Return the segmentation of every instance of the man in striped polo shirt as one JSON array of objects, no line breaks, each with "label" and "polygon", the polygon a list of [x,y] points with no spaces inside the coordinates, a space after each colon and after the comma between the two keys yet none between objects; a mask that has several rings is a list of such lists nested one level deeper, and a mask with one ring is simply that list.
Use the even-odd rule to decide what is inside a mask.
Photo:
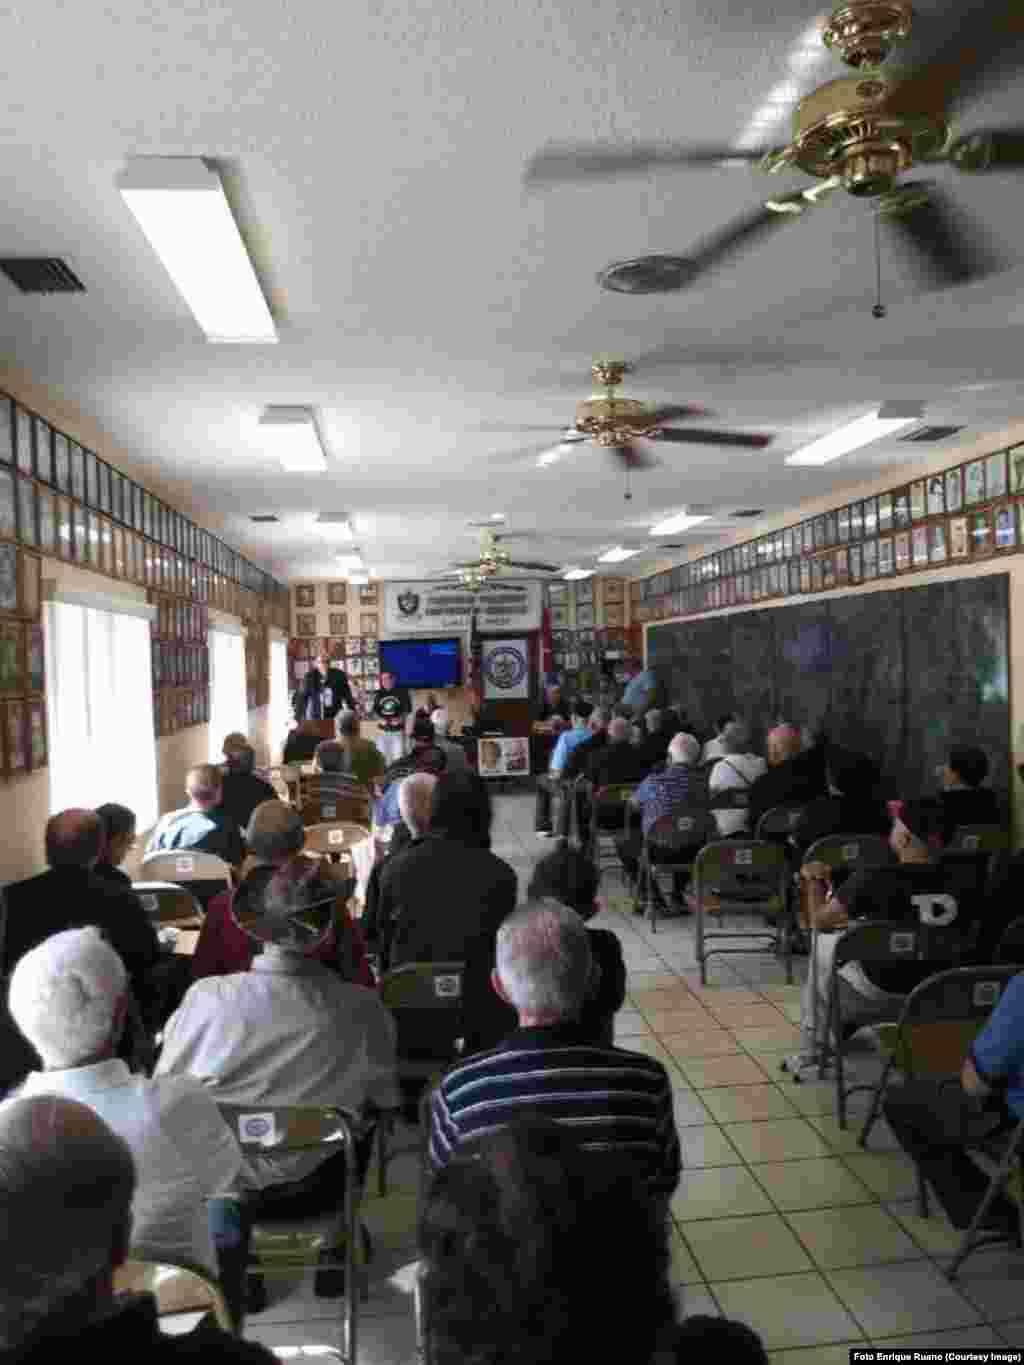
[{"label": "man in striped polo shirt", "polygon": [[519,1025],[500,1046],[482,1053],[448,1073],[433,1097],[429,1153],[432,1168],[442,1168],[464,1140],[529,1116],[542,1116],[569,1124],[584,1146],[637,1164],[653,1195],[666,1201],[675,1190],[682,1167],[668,1075],[659,1061],[641,1054],[586,1043],[578,1022],[593,968],[587,930],[577,913],[549,899],[522,907],[506,918],[499,930],[492,983],[497,994],[517,1010]]}]

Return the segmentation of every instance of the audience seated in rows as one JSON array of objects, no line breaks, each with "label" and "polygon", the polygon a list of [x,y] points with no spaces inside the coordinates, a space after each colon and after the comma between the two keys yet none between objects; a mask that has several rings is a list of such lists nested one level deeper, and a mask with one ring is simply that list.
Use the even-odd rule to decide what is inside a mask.
[{"label": "audience seated in rows", "polygon": [[[614,1016],[625,1000],[626,970],[619,938],[611,931],[587,925],[594,970],[580,1018],[581,1034],[588,1040],[611,1048],[614,1041]],[[572,847],[565,841],[560,841],[555,849],[538,861],[534,868],[527,894],[531,901],[551,899],[575,911],[585,924],[603,908],[597,894],[601,875],[597,865],[580,850]]]},{"label": "audience seated in rows", "polygon": [[426,773],[438,776],[447,770],[447,755],[436,743],[433,723],[427,717],[419,717],[413,721],[410,737],[410,750],[408,754],[392,763],[386,770],[381,779],[383,795],[377,805],[374,819],[377,825],[395,825],[400,819],[398,800],[399,787],[404,778],[414,773]]},{"label": "audience seated in rows", "polygon": [[569,728],[560,734],[550,756],[548,772],[537,776],[536,788],[535,829],[540,836],[549,837],[553,831],[553,808],[556,801],[560,804],[564,798],[564,790],[567,780],[565,770],[569,758],[573,751],[590,737],[589,723],[593,710],[589,703],[578,698],[573,701]]},{"label": "audience seated in rows", "polygon": [[988,758],[980,748],[967,745],[956,745],[951,748],[942,772],[942,788],[939,798],[943,814],[941,833],[943,846],[951,841],[957,827],[967,825],[1001,826],[1003,821],[996,794],[982,785],[990,772]]},{"label": "audience seated in rows", "polygon": [[834,834],[886,834],[890,826],[889,816],[877,792],[881,775],[878,765],[868,756],[828,743],[824,751],[827,794],[816,797],[805,805],[791,833],[791,843],[804,852],[816,841]]},{"label": "audience seated in rows", "polygon": [[[630,723],[623,718],[615,717],[608,725],[606,743],[590,755],[585,773],[596,792],[610,786],[635,784],[641,781],[648,771],[649,766],[639,749],[630,743]],[[621,816],[618,823],[621,828]]]},{"label": "audience seated in rows", "polygon": [[492,982],[495,992],[516,1011],[518,1026],[499,1045],[452,1068],[432,1095],[429,1159],[434,1171],[444,1167],[468,1139],[491,1128],[532,1114],[571,1122],[583,1136],[584,1145],[622,1158],[662,1209],[679,1181],[681,1162],[669,1078],[661,1063],[647,1055],[596,1045],[584,1036],[579,1019],[587,1000],[593,965],[589,935],[577,912],[549,900],[527,904],[507,917],[498,931]]},{"label": "audience seated in rows", "polygon": [[[708,785],[710,798],[728,791],[746,793],[748,801],[753,784],[768,770],[765,759],[751,752],[749,746],[749,733],[744,723],[734,719],[724,725],[715,743],[719,746],[722,755],[710,770]],[[723,838],[750,833],[749,808],[715,810],[714,814],[718,835]],[[706,757],[709,745],[703,750]]]},{"label": "audience seated in rows", "polygon": [[322,739],[322,722],[314,720],[304,720],[290,730],[285,743],[282,760],[285,764],[299,764],[313,760]]},{"label": "audience seated in rows", "polygon": [[[262,948],[247,971],[195,982],[166,1026],[157,1076],[192,1076],[218,1104],[244,1106],[337,1105],[365,1116],[397,1102],[394,1075],[395,1023],[375,992],[351,982],[312,957],[335,922],[335,890],[321,881],[317,866],[293,857],[276,864],[259,895],[253,889],[235,913],[241,925]],[[223,1283],[235,1313],[241,1313],[243,1300],[261,1302],[259,1282],[246,1294],[245,1271],[252,1220],[267,1210],[299,1216],[334,1205],[344,1173],[344,1156],[309,1153],[245,1158],[238,1177],[242,1200],[216,1200],[211,1207],[211,1224]],[[368,1125],[358,1153],[363,1174],[369,1158],[372,1130]],[[290,852],[298,852],[297,833]]]},{"label": "audience seated in rows", "polygon": [[222,859],[233,868],[239,868],[246,855],[240,829],[233,818],[222,809],[223,788],[221,772],[212,764],[201,764],[191,768],[186,777],[186,790],[190,805],[162,816],[154,829],[147,847],[146,853],[174,850],[192,850],[210,853]]},{"label": "audience seated in rows", "polygon": [[715,735],[705,743],[702,750],[701,764],[708,765],[724,757],[728,751],[723,741],[724,733],[729,725],[739,721],[739,717],[730,712],[720,715],[715,722]]},{"label": "audience seated in rows", "polygon": [[635,658],[624,661],[624,671],[626,683],[620,703],[628,717],[638,717],[644,714],[649,708],[657,703],[659,684],[654,671],[649,668],[645,669],[641,659]]},{"label": "audience seated in rows", "polygon": [[[758,1336],[744,1324],[717,1317],[695,1315],[677,1326],[670,1277],[669,1225],[652,1207],[632,1171],[582,1147],[579,1135],[562,1123],[528,1117],[466,1142],[432,1180],[420,1215],[418,1237],[422,1260],[424,1305],[431,1365],[503,1365],[513,1359],[520,1365],[547,1365],[553,1361],[622,1361],[674,1365],[713,1358],[720,1349],[731,1365],[767,1365],[768,1357]],[[612,1230],[627,1254],[609,1255],[608,1237]]]},{"label": "audience seated in rows", "polygon": [[[698,740],[692,735],[681,733],[672,738],[668,751],[668,765],[662,770],[650,773],[633,794],[632,802],[641,813],[641,830],[617,841],[618,851],[628,879],[634,886],[638,877],[642,842],[657,820],[683,806],[707,809],[708,793],[706,776],[699,767],[701,748]],[[688,913],[680,885],[674,881],[672,904],[678,914]],[[692,851],[684,850],[677,855],[661,854],[658,859],[667,863],[692,861]],[[658,885],[652,882],[650,893],[656,905],[663,910],[667,909]]]},{"label": "audience seated in rows", "polygon": [[192,960],[192,980],[246,971],[251,965],[257,945],[240,923],[253,899],[258,903],[274,873],[292,867],[299,880],[315,871],[326,894],[333,894],[335,901],[330,927],[310,955],[317,961],[337,971],[343,978],[371,988],[375,984],[366,956],[366,948],[362,928],[350,917],[347,906],[353,880],[338,865],[322,860],[312,860],[303,854],[306,832],[299,811],[275,799],[256,807],[246,831],[246,839],[252,855],[238,888],[223,890],[209,903]]},{"label": "audience seated in rows", "polygon": [[103,846],[101,854],[92,871],[96,876],[124,890],[130,890],[132,886],[131,878],[121,870],[121,865],[135,845],[137,822],[135,813],[125,806],[115,803],[105,803],[95,810],[101,822],[103,835]]},{"label": "audience seated in rows", "polygon": [[[573,803],[570,788],[579,778],[590,779],[595,764],[608,743],[608,731],[613,719],[622,719],[627,728],[627,742],[625,747],[630,753],[630,758],[625,759],[625,751],[620,751],[620,759],[630,766],[635,765],[635,750],[628,742],[628,729],[632,721],[626,716],[613,716],[607,708],[595,707],[588,720],[587,733],[582,742],[573,747],[566,760],[562,773],[562,797],[557,814],[554,831],[557,837],[565,838],[569,836]],[[589,800],[582,792],[575,792],[579,838],[584,841],[588,836],[590,807]]]},{"label": "audience seated in rows", "polygon": [[180,1076],[152,1080],[133,1074],[116,1054],[126,1019],[129,980],[122,961],[94,926],[57,933],[22,956],[10,980],[9,1007],[14,1022],[42,1060],[43,1070],[30,1074],[17,1094],[24,1096],[53,1092],[82,1102],[98,1113],[131,1148],[138,1176],[134,1205],[133,1245],[148,1259],[190,1260],[216,1272],[205,1201],[228,1185],[239,1169],[241,1153],[211,1098],[198,1082]]},{"label": "audience seated in rows", "polygon": [[351,777],[369,787],[383,777],[386,767],[385,760],[376,745],[360,736],[360,720],[354,711],[346,709],[340,712],[335,719],[336,739],[321,741],[315,752],[315,764],[318,772],[329,775],[337,774]]},{"label": "audience seated in rows", "polygon": [[91,924],[99,927],[126,967],[136,1000],[145,1011],[152,1001],[151,973],[160,958],[156,933],[137,896],[117,881],[96,875],[95,868],[104,847],[103,825],[96,812],[71,808],[48,819],[44,838],[49,871],[5,887],[4,974],[8,974],[24,953],[59,931]]},{"label": "audience seated in rows", "polygon": [[244,830],[253,811],[263,802],[276,799],[275,789],[255,772],[255,752],[245,735],[234,731],[225,738],[222,748],[225,761],[222,774],[222,789],[221,810],[232,819],[239,830]]},{"label": "audience seated in rows", "polygon": [[435,743],[445,754],[447,761],[446,771],[453,772],[468,770],[468,762],[465,749],[462,745],[449,738],[450,718],[446,709],[438,707],[434,709],[429,718],[434,727]]},{"label": "audience seated in rows", "polygon": [[803,805],[826,792],[823,745],[815,744],[805,747],[803,736],[797,727],[789,724],[782,724],[769,731],[765,750],[769,769],[756,780],[750,790],[749,815],[751,830],[756,832],[758,822],[768,810],[781,805]]},{"label": "audience seated in rows", "polygon": [[[813,862],[803,865],[800,876],[807,885],[807,913],[811,927],[819,929],[817,941],[817,1015],[815,1009],[812,972],[808,972],[801,1003],[801,1052],[786,1065],[796,1071],[809,1064],[814,1051],[814,1020],[825,1020],[827,996],[838,933],[856,923],[880,919],[937,926],[960,925],[958,900],[952,895],[930,847],[930,838],[939,826],[935,810],[922,801],[905,804],[901,816],[892,820],[889,844],[900,865],[856,870],[842,886],[832,888],[832,870],[823,863]],[[850,1034],[863,1026],[897,1019],[907,994],[920,982],[944,967],[939,962],[908,963],[850,962],[841,967],[838,986],[841,1017]]]},{"label": "audience seated in rows", "polygon": [[387,863],[380,876],[380,894],[373,931],[382,971],[410,962],[465,961],[462,995],[466,1053],[493,1045],[514,1026],[514,1018],[489,988],[497,929],[516,906],[517,880],[513,868],[481,845],[480,811],[470,775],[446,773],[434,781],[425,773],[404,780],[401,792],[403,817],[413,837],[411,844]]},{"label": "audience seated in rows", "polygon": [[[987,1023],[975,1039],[963,1063],[959,1086],[927,1079],[910,1080],[889,1090],[883,1102],[884,1115],[904,1150],[915,1160],[953,1225],[961,1230],[969,1227],[988,1188],[991,1179],[967,1154],[965,1146],[1012,1130],[1024,1117],[1024,975],[1018,975],[1008,984]],[[986,1212],[984,1227],[1012,1233],[1017,1227],[1020,1209],[1001,1191]]]},{"label": "audience seated in rows", "polygon": [[154,1297],[148,1294],[114,1295],[114,1272],[127,1260],[132,1244],[132,1205],[138,1206],[135,1164],[130,1146],[90,1107],[59,1095],[43,1094],[10,1102],[0,1109],[0,1224],[5,1245],[18,1253],[5,1255],[0,1273],[0,1354],[23,1365],[47,1365],[73,1351],[86,1360],[146,1360],[158,1365],[179,1361],[237,1362],[241,1365],[273,1365],[275,1358],[264,1346],[240,1340],[217,1329],[207,1316],[192,1332],[169,1336],[160,1331]]},{"label": "audience seated in rows", "polygon": [[644,720],[646,733],[641,739],[638,747],[640,758],[645,772],[665,760],[669,743],[674,733],[679,732],[670,725],[671,710],[652,709],[646,713]]}]

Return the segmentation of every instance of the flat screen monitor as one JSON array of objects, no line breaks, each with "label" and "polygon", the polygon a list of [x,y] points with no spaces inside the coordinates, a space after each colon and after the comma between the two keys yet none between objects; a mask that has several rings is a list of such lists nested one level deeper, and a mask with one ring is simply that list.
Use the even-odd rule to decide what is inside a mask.
[{"label": "flat screen monitor", "polygon": [[379,665],[381,674],[389,672],[394,675],[397,686],[409,688],[449,688],[457,686],[461,680],[460,657],[460,642],[459,637],[379,641]]}]

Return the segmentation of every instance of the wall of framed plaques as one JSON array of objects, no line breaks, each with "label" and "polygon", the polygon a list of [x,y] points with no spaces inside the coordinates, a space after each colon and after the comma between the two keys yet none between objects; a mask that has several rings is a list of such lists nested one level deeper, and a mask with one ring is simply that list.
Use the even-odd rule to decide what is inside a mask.
[{"label": "wall of framed plaques", "polygon": [[[207,608],[214,607],[242,618],[257,644],[269,627],[290,628],[289,589],[23,404],[0,391],[0,743],[3,773],[9,777],[44,766],[47,758],[40,594],[42,563],[48,556],[147,589],[147,598],[159,607],[153,630],[154,726],[159,737],[208,720]],[[266,703],[266,664],[250,678],[249,694],[258,706]]]},{"label": "wall of framed plaques", "polygon": [[957,568],[970,563],[1024,552],[1024,444],[961,463],[926,477],[819,514],[796,524],[630,584],[633,621],[649,622],[860,585],[926,569]]},{"label": "wall of framed plaques", "polygon": [[637,652],[640,646],[639,631],[627,626],[627,598],[625,581],[620,578],[595,578],[575,581],[551,580],[545,586],[545,601],[549,610],[552,635],[552,665],[566,694],[595,695],[614,677],[628,654]]}]

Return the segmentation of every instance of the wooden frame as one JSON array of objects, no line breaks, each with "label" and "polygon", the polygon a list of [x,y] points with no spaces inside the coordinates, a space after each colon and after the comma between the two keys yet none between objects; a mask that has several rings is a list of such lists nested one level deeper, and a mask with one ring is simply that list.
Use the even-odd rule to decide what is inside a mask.
[{"label": "wooden frame", "polygon": [[316,604],[316,589],[315,585],[296,585],[294,588],[294,599],[296,608],[314,608]]},{"label": "wooden frame", "polygon": [[26,689],[25,660],[25,629],[20,623],[9,621],[0,621],[0,695],[7,697],[23,695]]},{"label": "wooden frame", "polygon": [[27,755],[31,771],[38,771],[48,765],[48,742],[45,703],[41,701],[28,701],[27,706]]},{"label": "wooden frame", "polygon": [[344,582],[332,582],[327,585],[327,602],[329,607],[336,606],[342,607],[347,606],[347,584]]},{"label": "wooden frame", "polygon": [[4,771],[7,776],[19,776],[29,771],[29,758],[26,728],[26,703],[22,701],[9,701],[2,704]]}]

